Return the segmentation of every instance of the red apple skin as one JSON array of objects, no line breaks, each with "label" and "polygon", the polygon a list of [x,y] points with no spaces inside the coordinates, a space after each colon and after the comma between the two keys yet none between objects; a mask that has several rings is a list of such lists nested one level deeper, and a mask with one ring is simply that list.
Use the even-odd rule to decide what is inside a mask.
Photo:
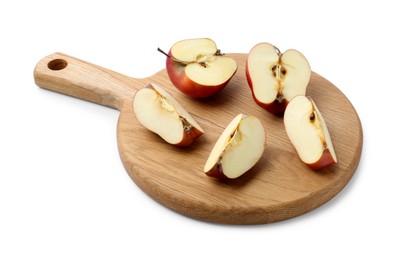
[{"label": "red apple skin", "polygon": [[[185,66],[178,63],[179,62],[172,61],[169,57],[166,60],[166,67],[168,75],[173,85],[177,88],[183,93],[193,98],[206,98],[214,95],[220,91],[228,84],[230,80],[236,72],[225,82],[219,85],[211,86],[202,85],[195,82],[188,78],[185,73]],[[167,54],[172,57],[172,53],[170,52]]]},{"label": "red apple skin", "polygon": [[269,112],[275,115],[280,117],[283,116],[285,110],[289,101],[287,100],[283,100],[283,101],[279,103],[277,99],[270,103],[263,103],[258,100],[255,96],[254,94],[252,81],[248,69],[248,65],[246,62],[246,70],[245,68],[247,81],[252,93],[253,98],[255,102],[258,105]]},{"label": "red apple skin", "polygon": [[182,139],[180,143],[174,145],[182,147],[188,146],[192,143],[204,133],[202,132],[196,128],[192,127],[189,131],[184,131],[183,139]]},{"label": "red apple skin", "polygon": [[230,179],[223,173],[222,166],[220,163],[216,163],[207,173],[206,171],[206,175],[207,175],[214,178],[219,179]]},{"label": "red apple skin", "polygon": [[318,171],[322,169],[331,165],[335,164],[336,162],[332,156],[329,150],[330,149],[325,149],[320,159],[316,162],[311,164],[307,164],[308,167],[315,171]]}]

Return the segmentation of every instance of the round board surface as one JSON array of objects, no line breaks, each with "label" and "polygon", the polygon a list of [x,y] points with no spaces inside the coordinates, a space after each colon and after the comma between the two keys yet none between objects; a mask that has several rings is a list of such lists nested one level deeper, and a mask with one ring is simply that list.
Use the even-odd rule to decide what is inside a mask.
[{"label": "round board surface", "polygon": [[[260,108],[254,101],[246,80],[245,72],[246,54],[228,54],[238,62],[238,70],[225,89],[213,97],[205,99],[192,99],[179,92],[171,83],[165,69],[146,79],[135,79],[136,89],[140,88],[151,82],[158,84],[170,92],[204,129],[205,133],[190,146],[184,148],[172,146],[153,133],[144,128],[137,120],[132,110],[132,98],[125,99],[122,103],[117,129],[117,138],[120,155],[127,172],[135,183],[147,194],[165,206],[187,216],[210,222],[234,224],[258,224],[275,222],[291,218],[313,210],[331,199],[349,182],[359,163],[363,140],[360,120],[354,108],[345,95],[329,81],[313,72],[306,94],[315,101],[327,124],[339,163],[316,172],[307,167],[299,158],[285,131],[282,117],[277,117]],[[239,113],[255,116],[260,119],[266,130],[266,148],[260,161],[249,171],[237,179],[229,180],[218,180],[204,175],[203,168],[212,148],[226,126]]]}]

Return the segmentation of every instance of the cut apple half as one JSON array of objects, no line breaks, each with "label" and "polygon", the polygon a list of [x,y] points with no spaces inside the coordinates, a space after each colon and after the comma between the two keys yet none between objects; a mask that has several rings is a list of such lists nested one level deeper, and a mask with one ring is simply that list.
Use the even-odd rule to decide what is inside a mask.
[{"label": "cut apple half", "polygon": [[311,77],[311,68],[306,58],[301,53],[296,50],[291,49],[281,53],[278,48],[269,43],[260,43],[253,47],[249,53],[246,65],[246,75],[248,83],[252,91],[255,102],[260,106],[268,111],[277,115],[283,115],[289,101],[294,97],[298,95],[305,95],[306,89]]},{"label": "cut apple half", "polygon": [[147,129],[157,134],[168,143],[179,146],[187,146],[204,133],[203,129],[200,126],[184,108],[179,103],[176,99],[165,90],[156,84],[152,83],[141,89],[135,94],[133,102],[133,110],[139,122]]},{"label": "cut apple half", "polygon": [[264,152],[265,146],[266,136],[264,128],[260,120],[253,116],[248,116],[240,114],[235,117],[225,129],[214,146],[204,166],[204,172],[211,177],[220,178],[227,178],[232,179],[237,178],[253,167],[259,160]]},{"label": "cut apple half", "polygon": [[318,108],[313,100],[302,95],[298,95],[289,102],[284,114],[284,123],[287,134],[301,160],[313,170],[318,170],[331,165],[337,163],[337,158],[326,123]]},{"label": "cut apple half", "polygon": [[179,41],[172,46],[168,54],[159,49],[158,50],[167,56],[166,69],[171,82],[181,91],[190,97],[199,98],[203,98],[211,96],[222,90],[226,86],[237,70],[237,65],[236,61],[229,57],[223,55],[217,47],[213,40],[206,38],[199,38],[197,39],[190,39]]}]

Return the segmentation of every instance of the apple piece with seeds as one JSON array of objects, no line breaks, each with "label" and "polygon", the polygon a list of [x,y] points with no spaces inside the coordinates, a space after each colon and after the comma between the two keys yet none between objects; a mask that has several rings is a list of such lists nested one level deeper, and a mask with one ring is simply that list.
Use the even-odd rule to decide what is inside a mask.
[{"label": "apple piece with seeds", "polygon": [[204,172],[209,176],[224,179],[228,178],[231,179],[237,178],[242,175],[254,166],[259,160],[264,152],[266,140],[266,134],[262,123],[256,117],[240,114],[235,117],[225,129],[214,146],[204,167]]},{"label": "apple piece with seeds", "polygon": [[196,139],[202,135],[204,131],[188,112],[180,105],[178,101],[165,90],[156,84],[151,83],[147,86],[139,90],[135,95],[133,101],[133,110],[139,122],[147,129],[157,134],[167,142],[177,146],[188,146]]}]

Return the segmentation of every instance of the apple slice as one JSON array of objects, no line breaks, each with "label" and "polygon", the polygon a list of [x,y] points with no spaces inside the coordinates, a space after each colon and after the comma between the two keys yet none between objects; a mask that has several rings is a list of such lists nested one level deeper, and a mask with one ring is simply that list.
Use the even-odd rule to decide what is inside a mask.
[{"label": "apple slice", "polygon": [[200,38],[198,39],[190,39],[177,42],[171,48],[168,54],[159,49],[158,50],[167,56],[166,65],[167,72],[172,83],[181,91],[190,97],[199,98],[203,98],[211,96],[222,90],[226,86],[237,70],[237,62],[231,58],[224,56],[216,46],[215,42],[207,38]]},{"label": "apple slice", "polygon": [[332,164],[337,163],[337,159],[328,129],[322,116],[313,100],[302,95],[298,95],[289,102],[284,114],[284,123],[287,135],[295,148],[301,160],[313,170],[319,170]]},{"label": "apple slice", "polygon": [[199,125],[185,109],[171,95],[158,85],[152,83],[141,89],[135,94],[133,102],[133,110],[139,122],[146,128],[162,137],[168,143],[179,146],[187,146],[204,133],[203,129]]},{"label": "apple slice", "polygon": [[246,65],[246,75],[248,83],[252,91],[253,97],[257,104],[268,111],[277,115],[283,115],[288,102],[297,95],[305,95],[306,89],[311,77],[311,68],[306,58],[299,52],[292,49],[288,50],[282,54],[278,48],[268,43],[260,43],[253,47],[249,53]]},{"label": "apple slice", "polygon": [[223,132],[214,146],[204,167],[204,172],[209,176],[217,178],[226,178],[233,179],[239,177],[253,167],[261,157],[265,148],[265,140],[266,136],[264,128],[261,122],[256,117],[239,114],[233,119]]}]

